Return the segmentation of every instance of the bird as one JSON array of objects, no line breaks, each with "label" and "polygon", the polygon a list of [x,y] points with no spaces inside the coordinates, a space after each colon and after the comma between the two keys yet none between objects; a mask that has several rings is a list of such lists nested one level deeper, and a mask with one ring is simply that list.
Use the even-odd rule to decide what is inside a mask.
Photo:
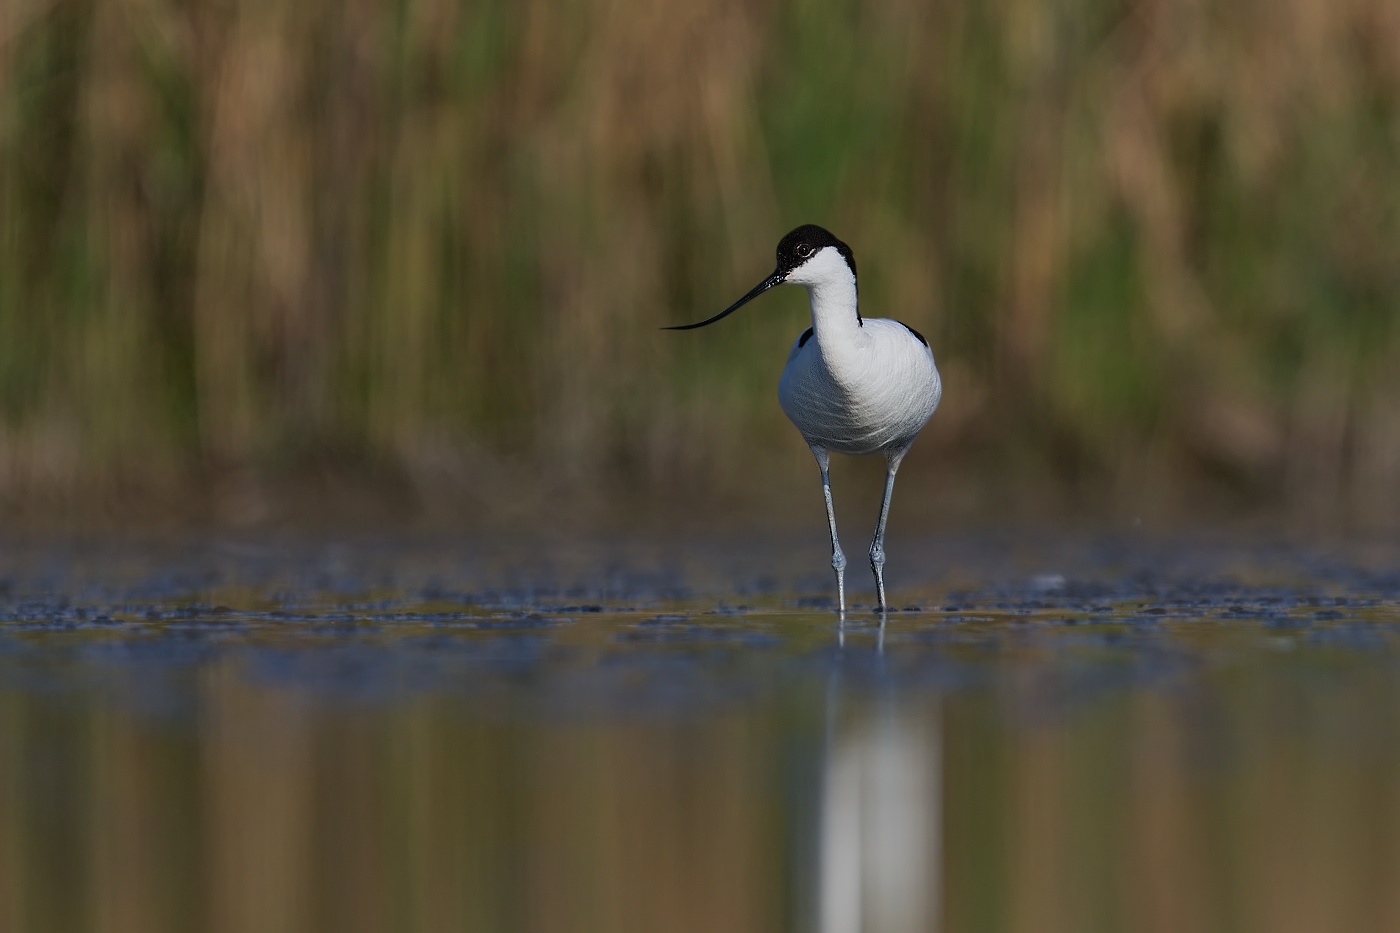
[{"label": "bird", "polygon": [[777,244],[775,270],[730,307],[703,321],[663,328],[669,330],[691,330],[714,324],[775,286],[792,283],[807,288],[812,324],[795,339],[779,382],[779,402],[807,443],[819,467],[832,549],[831,564],[836,580],[838,610],[843,618],[846,610],[844,573],[847,563],[837,531],[829,473],[831,451],[852,455],[884,454],[886,478],[877,526],[868,552],[878,595],[877,611],[884,613],[888,606],[884,576],[886,558],[884,540],[896,474],[911,445],[936,410],[942,397],[942,383],[929,342],[917,330],[895,319],[864,319],[859,310],[857,265],[851,248],[820,225],[806,224],[789,231]]}]

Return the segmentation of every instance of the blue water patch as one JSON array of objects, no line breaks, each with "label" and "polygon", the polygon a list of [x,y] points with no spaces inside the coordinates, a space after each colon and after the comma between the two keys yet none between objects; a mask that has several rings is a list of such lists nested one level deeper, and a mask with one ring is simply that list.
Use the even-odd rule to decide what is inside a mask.
[{"label": "blue water patch", "polygon": [[1043,542],[1039,547],[975,537],[932,540],[905,550],[931,577],[891,582],[910,591],[898,609],[877,617],[856,574],[845,622],[813,570],[809,547],[699,551],[685,564],[685,542],[670,543],[664,567],[645,549],[589,559],[587,550],[507,562],[479,546],[416,548],[410,544],[207,543],[178,548],[89,545],[77,553],[55,544],[42,556],[8,550],[0,595],[0,690],[80,696],[178,715],[196,710],[210,670],[258,688],[290,691],[310,702],[387,706],[426,696],[521,715],[675,715],[782,692],[819,690],[834,682],[857,691],[992,695],[1038,716],[1064,715],[1134,691],[1199,689],[1229,665],[1261,665],[1293,678],[1313,655],[1365,667],[1393,655],[1400,614],[1400,574],[1383,566],[1271,543]]}]

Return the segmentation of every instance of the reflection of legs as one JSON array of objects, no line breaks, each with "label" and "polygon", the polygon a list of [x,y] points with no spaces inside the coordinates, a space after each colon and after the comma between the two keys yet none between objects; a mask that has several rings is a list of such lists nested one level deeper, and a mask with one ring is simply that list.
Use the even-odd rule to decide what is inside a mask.
[{"label": "reflection of legs", "polygon": [[878,598],[877,608],[883,610],[888,607],[883,576],[883,570],[885,563],[884,539],[892,492],[897,471],[907,448],[887,453],[887,477],[876,532],[869,551],[871,564],[876,579]]},{"label": "reflection of legs", "polygon": [[838,603],[839,611],[844,614],[845,609],[844,590],[844,570],[846,566],[846,558],[840,547],[837,531],[829,475],[829,453],[825,448],[815,445],[810,445],[813,454],[816,459],[820,470],[826,509],[832,546],[831,564],[835,573],[838,592]]}]

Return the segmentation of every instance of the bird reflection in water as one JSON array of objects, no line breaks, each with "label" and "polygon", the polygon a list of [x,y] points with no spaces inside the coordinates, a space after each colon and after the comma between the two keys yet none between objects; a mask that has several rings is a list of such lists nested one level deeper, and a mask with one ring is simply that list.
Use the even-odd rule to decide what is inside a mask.
[{"label": "bird reflection in water", "polygon": [[[935,699],[926,704],[897,703],[888,685],[872,699],[857,698],[842,684],[842,664],[837,664],[829,680],[826,707],[827,732],[822,762],[817,866],[817,911],[820,933],[898,933],[941,929],[942,747],[941,703]],[[844,616],[837,630],[841,653],[857,650],[860,630],[852,629],[849,650]],[[885,618],[883,612],[873,634],[877,663],[884,664]]]}]

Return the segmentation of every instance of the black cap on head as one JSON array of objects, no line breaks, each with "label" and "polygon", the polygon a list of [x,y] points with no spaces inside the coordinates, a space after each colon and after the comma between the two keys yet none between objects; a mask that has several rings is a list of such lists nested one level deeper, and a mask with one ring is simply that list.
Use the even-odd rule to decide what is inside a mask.
[{"label": "black cap on head", "polygon": [[784,236],[777,247],[777,271],[784,275],[801,265],[822,248],[830,246],[836,248],[847,262],[853,276],[857,278],[856,263],[851,249],[827,230],[815,224],[806,224],[796,228]]}]

